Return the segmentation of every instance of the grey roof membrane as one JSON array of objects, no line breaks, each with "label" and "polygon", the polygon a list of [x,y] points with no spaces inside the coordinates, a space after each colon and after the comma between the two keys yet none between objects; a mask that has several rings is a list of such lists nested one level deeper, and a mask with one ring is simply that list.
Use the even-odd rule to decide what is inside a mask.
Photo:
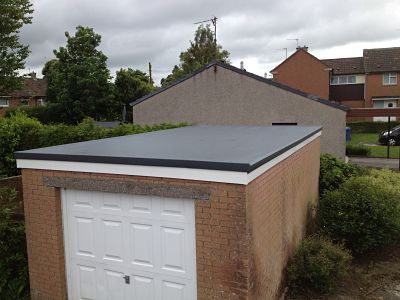
[{"label": "grey roof membrane", "polygon": [[249,172],[290,149],[321,130],[319,126],[226,126],[200,125],[140,134],[55,146],[16,152],[15,157],[19,159],[47,160],[81,162],[107,163],[116,164],[175,167]]}]

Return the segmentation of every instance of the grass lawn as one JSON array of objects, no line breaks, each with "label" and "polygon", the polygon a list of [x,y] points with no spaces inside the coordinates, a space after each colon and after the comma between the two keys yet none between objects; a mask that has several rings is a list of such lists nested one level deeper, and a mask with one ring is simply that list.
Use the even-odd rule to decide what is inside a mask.
[{"label": "grass lawn", "polygon": [[[387,146],[383,146],[379,145],[378,140],[378,134],[374,133],[358,133],[356,134],[352,134],[351,137],[352,138],[350,142],[347,142],[347,144],[355,145],[362,144],[369,148],[371,152],[370,152],[369,156],[372,157],[382,157],[386,158],[387,156]],[[394,146],[396,147],[390,147],[390,157],[393,158],[398,158],[399,156],[399,146]],[[378,146],[368,146],[364,144],[375,144]]]}]

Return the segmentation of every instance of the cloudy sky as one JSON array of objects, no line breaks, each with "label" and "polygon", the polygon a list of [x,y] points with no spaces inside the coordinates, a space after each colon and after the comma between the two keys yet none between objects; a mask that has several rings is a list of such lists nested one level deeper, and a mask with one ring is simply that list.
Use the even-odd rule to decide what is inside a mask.
[{"label": "cloudy sky", "polygon": [[120,67],[130,67],[146,70],[149,61],[153,66],[153,74],[157,83],[170,72],[173,66],[179,62],[178,56],[181,51],[187,49],[196,29],[194,22],[210,18],[214,15],[218,17],[217,40],[224,48],[230,52],[233,65],[238,66],[243,60],[246,70],[262,76],[285,58],[284,48],[288,48],[288,54],[294,53],[297,42],[289,39],[298,38],[300,44],[309,46],[310,52],[320,58],[327,58],[361,56],[363,48],[370,48],[400,46],[400,0],[340,0],[332,1],[310,0],[251,0],[243,1],[221,0],[91,0],[31,0],[34,6],[33,23],[23,28],[21,38],[23,42],[30,45],[31,53],[26,65],[27,70],[35,70],[39,75],[44,63],[53,57],[53,50],[66,43],[65,31],[73,32],[76,25],[91,26],[102,36],[101,48],[108,57],[108,63],[113,76]]}]

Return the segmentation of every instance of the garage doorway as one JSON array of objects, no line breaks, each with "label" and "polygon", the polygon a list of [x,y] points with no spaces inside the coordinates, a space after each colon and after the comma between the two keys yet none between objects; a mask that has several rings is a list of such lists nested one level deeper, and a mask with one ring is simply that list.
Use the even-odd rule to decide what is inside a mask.
[{"label": "garage doorway", "polygon": [[197,299],[196,276],[195,223],[194,200],[89,191],[62,189],[61,194],[63,210],[63,223],[67,278],[69,299],[107,299],[120,300],[135,299],[159,299],[172,300]]}]

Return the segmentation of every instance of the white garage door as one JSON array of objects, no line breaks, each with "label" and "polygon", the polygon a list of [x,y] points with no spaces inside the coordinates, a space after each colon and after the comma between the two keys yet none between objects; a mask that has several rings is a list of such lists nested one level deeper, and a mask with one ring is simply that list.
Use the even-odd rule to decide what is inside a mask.
[{"label": "white garage door", "polygon": [[179,199],[123,194],[69,190],[62,190],[63,214],[67,275],[69,299],[147,300],[166,299],[164,300],[196,299],[195,240],[194,209],[194,200]]}]

